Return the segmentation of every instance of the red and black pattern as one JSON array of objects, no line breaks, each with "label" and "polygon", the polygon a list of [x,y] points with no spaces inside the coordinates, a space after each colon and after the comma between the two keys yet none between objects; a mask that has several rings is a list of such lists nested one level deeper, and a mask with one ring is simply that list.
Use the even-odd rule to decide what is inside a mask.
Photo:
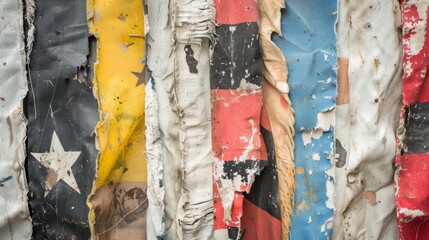
[{"label": "red and black pattern", "polygon": [[[280,214],[278,200],[272,202],[272,199],[277,199],[277,184],[273,142],[269,127],[261,124],[262,108],[262,59],[259,41],[258,9],[257,2],[252,0],[238,1],[219,1],[215,0],[217,14],[216,21],[218,25],[216,29],[217,39],[212,57],[210,74],[211,78],[212,120],[212,141],[214,157],[223,163],[214,165],[214,174],[221,172],[217,177],[231,182],[234,193],[233,201],[228,222],[224,220],[225,207],[222,203],[222,196],[219,192],[219,188],[223,188],[222,184],[214,179],[214,209],[215,220],[214,224],[215,236],[217,231],[224,231],[222,236],[226,236],[230,239],[241,239],[253,235],[251,228],[264,228],[264,231],[257,231],[265,237],[271,236],[275,239],[280,239],[275,235],[280,234]],[[270,150],[267,154],[266,144],[270,144]],[[235,179],[240,179],[238,184]]]},{"label": "red and black pattern", "polygon": [[398,156],[397,163],[399,167],[397,182],[397,192],[396,196],[398,216],[399,235],[401,239],[422,239],[429,235],[429,135],[429,76],[427,72],[429,64],[429,26],[428,22],[429,10],[429,4],[422,3],[420,4],[413,1],[405,0],[401,2],[403,30],[403,66],[404,70],[403,85],[403,107],[402,112],[405,130],[405,137],[403,141],[404,145],[400,156]]}]

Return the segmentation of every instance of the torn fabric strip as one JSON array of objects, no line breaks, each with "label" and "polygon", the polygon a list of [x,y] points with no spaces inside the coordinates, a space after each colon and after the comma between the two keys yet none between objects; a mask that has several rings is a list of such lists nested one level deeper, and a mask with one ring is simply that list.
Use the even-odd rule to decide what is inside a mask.
[{"label": "torn fabric strip", "polygon": [[396,141],[395,137],[399,116],[401,85],[401,48],[400,28],[397,28],[398,24],[396,2],[391,0],[358,2],[354,1],[340,0],[339,5],[337,30],[340,68],[339,106],[336,115],[337,126],[336,131],[335,193],[334,239],[352,238],[357,239],[397,239],[396,211],[394,197],[395,190],[393,181],[395,149]]},{"label": "torn fabric strip", "polygon": [[61,238],[71,239],[75,238],[82,239],[90,237],[86,200],[91,190],[95,172],[96,151],[93,130],[98,120],[97,103],[92,93],[92,81],[87,77],[90,71],[88,59],[89,51],[89,38],[86,16],[86,1],[60,1],[44,0],[36,2],[36,15],[35,24],[36,30],[34,46],[30,56],[30,88],[27,105],[29,122],[28,127],[28,171],[30,191],[30,203],[33,221],[34,239]]},{"label": "torn fabric strip", "polygon": [[429,105],[429,76],[427,72],[429,64],[429,1],[423,1],[406,0],[401,1],[403,36],[403,61],[402,65],[404,72],[402,85],[403,89],[402,94],[403,99],[402,103],[400,133],[399,131],[400,147],[400,152],[397,156],[396,163],[397,167],[396,182],[397,186],[396,197],[399,231],[399,239],[422,239],[429,236],[429,155],[428,147]]},{"label": "torn fabric strip", "polygon": [[15,0],[7,0],[1,2],[0,13],[0,113],[0,229],[0,239],[6,240],[21,239],[30,239],[32,230],[31,220],[28,208],[27,195],[28,190],[24,166],[25,157],[26,121],[23,112],[23,100],[28,90],[26,72],[25,68],[26,64],[26,59],[24,37],[24,27],[23,2]]},{"label": "torn fabric strip", "polygon": [[214,232],[214,239],[240,239],[243,234],[241,227],[241,217],[243,213],[243,204],[244,192],[249,192],[256,176],[267,163],[267,154],[264,140],[261,131],[260,123],[262,107],[262,60],[259,42],[258,6],[255,1],[216,1],[216,29],[217,37],[212,56],[210,73],[212,108],[212,145],[214,158],[214,209],[215,213]]},{"label": "torn fabric strip", "polygon": [[[294,125],[294,113],[289,96],[289,87],[287,83],[287,79],[288,75],[286,61],[281,51],[271,40],[272,33],[275,32],[281,35],[281,9],[285,7],[284,0],[259,0],[260,26],[262,52],[264,67],[263,101],[271,128],[274,140],[277,166],[281,215],[282,231],[282,239],[286,239],[289,237],[290,217],[293,212],[295,181],[294,177],[295,171],[295,167],[293,162],[294,154],[294,144],[293,137],[295,132]],[[267,146],[268,150],[271,147]]]},{"label": "torn fabric strip", "polygon": [[211,152],[210,94],[209,45],[213,41],[214,31],[214,7],[212,1],[204,0],[195,0],[191,1],[148,1],[149,34],[148,39],[148,65],[153,77],[153,98],[148,100],[158,104],[158,115],[147,116],[155,128],[158,120],[161,150],[160,154],[155,152],[160,149],[157,142],[148,142],[148,154],[159,157],[149,158],[149,167],[158,165],[163,167],[157,169],[152,184],[162,184],[162,187],[149,186],[150,190],[152,195],[149,199],[158,208],[153,208],[155,215],[150,217],[153,229],[148,229],[149,236],[156,236],[162,239],[211,239],[213,231],[213,196],[211,175],[213,158]]},{"label": "torn fabric strip", "polygon": [[333,153],[333,138],[334,110],[336,91],[336,75],[335,71],[336,57],[334,27],[336,16],[337,5],[335,1],[314,1],[286,0],[286,8],[282,13],[282,36],[274,35],[273,40],[282,51],[285,57],[289,72],[288,82],[290,89],[290,97],[295,113],[295,149],[294,153],[295,157],[296,173],[295,179],[296,185],[294,211],[291,219],[290,239],[330,239],[332,231],[333,199],[333,178],[331,160]]},{"label": "torn fabric strip", "polygon": [[97,60],[95,64],[94,93],[99,103],[99,112],[100,120],[96,126],[97,144],[99,152],[97,163],[97,173],[92,194],[89,199],[91,231],[93,238],[106,239],[122,239],[126,238],[137,239],[146,239],[146,214],[147,204],[146,183],[147,177],[146,170],[144,122],[145,76],[144,71],[145,59],[144,36],[144,21],[143,2],[138,0],[124,1],[114,1],[88,0],[88,19],[90,31],[97,39]]}]

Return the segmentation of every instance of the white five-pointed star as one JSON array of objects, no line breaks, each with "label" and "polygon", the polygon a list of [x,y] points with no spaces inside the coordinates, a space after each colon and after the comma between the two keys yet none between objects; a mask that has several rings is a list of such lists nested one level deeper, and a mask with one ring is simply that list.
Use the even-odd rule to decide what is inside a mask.
[{"label": "white five-pointed star", "polygon": [[54,130],[51,143],[50,152],[44,153],[31,153],[43,166],[49,169],[49,171],[54,171],[56,176],[55,183],[51,185],[48,181],[48,178],[45,182],[45,197],[55,184],[61,179],[67,183],[73,189],[80,194],[80,191],[77,185],[76,180],[72,171],[71,167],[75,162],[79,156],[81,152],[79,151],[72,151],[66,152],[63,147],[57,135]]}]

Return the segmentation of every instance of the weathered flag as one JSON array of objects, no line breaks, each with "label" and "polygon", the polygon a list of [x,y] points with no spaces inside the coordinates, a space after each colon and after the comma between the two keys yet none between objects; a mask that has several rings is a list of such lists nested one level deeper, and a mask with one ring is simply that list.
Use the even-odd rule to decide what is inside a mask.
[{"label": "weathered flag", "polygon": [[400,83],[401,75],[401,60],[400,33],[397,2],[392,0],[374,1],[370,0],[362,2],[344,0],[339,2],[338,21],[337,25],[339,57],[339,93],[336,126],[336,152],[335,175],[336,179],[335,188],[336,195],[334,225],[334,239],[397,239],[397,233],[396,214],[394,196],[395,192],[393,178],[394,172],[395,142],[396,128],[399,118],[399,114],[401,87]]},{"label": "weathered flag", "polygon": [[396,175],[397,185],[396,197],[399,231],[399,239],[403,240],[412,239],[425,239],[429,234],[429,154],[428,150],[429,102],[429,76],[427,72],[429,63],[429,1],[423,1],[401,0],[403,44],[402,42],[403,53],[402,64],[404,72],[402,85],[403,89],[402,96],[402,105],[400,131],[400,152],[397,156],[396,165],[398,166]]},{"label": "weathered flag", "polygon": [[90,237],[86,199],[92,188],[95,170],[95,161],[97,153],[95,147],[93,129],[98,120],[97,103],[93,96],[91,80],[87,76],[89,71],[88,64],[89,47],[88,32],[86,17],[86,1],[82,0],[74,1],[60,1],[45,0],[36,2],[36,9],[35,26],[37,30],[29,67],[30,75],[30,88],[27,104],[29,122],[28,127],[28,178],[30,189],[30,203],[34,230],[33,239],[53,238],[58,239],[84,239]]},{"label": "weathered flag", "polygon": [[336,1],[325,0],[319,1],[286,0],[286,9],[282,12],[281,25],[282,36],[274,35],[273,40],[282,51],[285,57],[289,72],[288,82],[290,87],[290,97],[295,114],[295,134],[294,139],[295,145],[294,156],[296,168],[296,174],[295,178],[296,184],[294,212],[291,219],[290,239],[330,239],[332,230],[333,200],[333,179],[332,168],[334,111],[336,91],[336,54],[334,28],[337,6]]},{"label": "weathered flag", "polygon": [[144,17],[143,2],[138,0],[118,1],[88,0],[88,18],[90,31],[97,39],[97,61],[95,65],[94,92],[99,104],[100,119],[96,127],[98,155],[96,178],[93,191],[88,201],[90,208],[90,222],[92,237],[102,239],[146,239],[146,214],[147,204],[146,183],[147,177],[146,170],[144,122],[145,78],[144,67],[145,63],[144,38]]},{"label": "weathered flag", "polygon": [[24,13],[23,1],[12,0],[0,1],[0,96],[0,239],[6,240],[21,239],[30,239],[32,230],[31,227],[31,221],[27,201],[27,184],[24,166],[25,157],[26,121],[23,111],[23,100],[28,90],[26,71],[26,61],[24,29]]},{"label": "weathered flag", "polygon": [[244,192],[249,192],[256,176],[267,163],[267,153],[260,125],[262,106],[262,60],[259,42],[258,6],[255,1],[216,1],[216,29],[217,37],[212,56],[210,73],[212,110],[212,149],[214,157],[214,213],[215,217],[214,224],[214,239],[240,239],[243,234],[241,227],[241,217],[243,213],[243,204]]}]

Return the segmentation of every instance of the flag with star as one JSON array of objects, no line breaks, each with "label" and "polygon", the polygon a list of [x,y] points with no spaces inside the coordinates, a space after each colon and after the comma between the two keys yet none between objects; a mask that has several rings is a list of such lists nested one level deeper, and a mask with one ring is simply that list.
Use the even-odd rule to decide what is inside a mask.
[{"label": "flag with star", "polygon": [[63,0],[42,0],[36,2],[36,13],[35,22],[36,32],[34,45],[30,57],[29,73],[30,79],[27,101],[28,130],[27,161],[27,168],[29,187],[29,202],[33,226],[33,239],[90,239],[90,233],[88,215],[89,209],[86,204],[86,200],[92,189],[95,172],[96,151],[94,129],[98,119],[98,105],[93,95],[91,77],[89,38],[88,28],[86,18],[86,0],[71,1]]}]

